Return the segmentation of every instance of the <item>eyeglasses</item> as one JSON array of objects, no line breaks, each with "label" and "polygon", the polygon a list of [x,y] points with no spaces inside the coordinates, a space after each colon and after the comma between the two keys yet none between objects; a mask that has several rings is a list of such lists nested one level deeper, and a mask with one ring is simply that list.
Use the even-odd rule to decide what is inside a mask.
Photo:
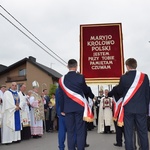
[{"label": "eyeglasses", "polygon": [[18,85],[13,85],[13,84],[11,85],[16,87]]}]

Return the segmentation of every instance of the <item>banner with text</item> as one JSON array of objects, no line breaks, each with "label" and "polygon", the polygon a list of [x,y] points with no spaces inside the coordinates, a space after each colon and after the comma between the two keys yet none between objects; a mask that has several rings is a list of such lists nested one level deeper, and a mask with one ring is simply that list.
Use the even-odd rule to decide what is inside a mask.
[{"label": "banner with text", "polygon": [[117,83],[120,78],[120,77],[124,72],[124,64],[123,47],[122,28],[121,23],[112,23],[108,24],[92,24],[80,25],[80,71],[85,77],[87,82],[91,82],[106,83],[104,82],[111,83]]}]

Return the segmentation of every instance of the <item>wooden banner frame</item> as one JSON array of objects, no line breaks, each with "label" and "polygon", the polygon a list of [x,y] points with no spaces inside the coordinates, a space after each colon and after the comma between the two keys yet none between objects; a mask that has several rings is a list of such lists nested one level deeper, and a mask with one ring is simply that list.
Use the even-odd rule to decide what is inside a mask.
[{"label": "wooden banner frame", "polygon": [[80,25],[80,73],[84,75],[87,83],[110,83],[115,84],[113,83],[118,83],[119,80],[121,75],[124,74],[124,61],[123,46],[122,27],[121,23],[109,23],[107,24],[90,24]]}]

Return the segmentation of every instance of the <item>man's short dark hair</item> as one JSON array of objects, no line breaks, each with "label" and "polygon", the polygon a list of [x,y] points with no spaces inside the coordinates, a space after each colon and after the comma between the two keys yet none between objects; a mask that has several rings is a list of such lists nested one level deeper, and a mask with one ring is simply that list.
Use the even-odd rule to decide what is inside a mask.
[{"label": "man's short dark hair", "polygon": [[48,89],[43,89],[43,93],[44,92]]},{"label": "man's short dark hair", "polygon": [[72,68],[77,67],[77,61],[74,59],[70,59],[68,62],[68,68]]},{"label": "man's short dark hair", "polygon": [[22,83],[19,85],[19,88],[20,90],[23,86],[24,85],[26,84]]},{"label": "man's short dark hair", "polygon": [[137,62],[134,58],[130,58],[126,60],[125,64],[131,68],[132,69],[136,69],[137,67]]}]

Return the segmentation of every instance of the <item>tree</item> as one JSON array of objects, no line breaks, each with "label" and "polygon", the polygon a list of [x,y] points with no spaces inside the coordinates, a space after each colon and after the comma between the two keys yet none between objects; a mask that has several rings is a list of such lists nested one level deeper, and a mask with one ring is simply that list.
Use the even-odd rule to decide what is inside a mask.
[{"label": "tree", "polygon": [[50,98],[53,93],[54,93],[54,95],[58,86],[55,84],[51,84],[50,87],[49,94]]}]

